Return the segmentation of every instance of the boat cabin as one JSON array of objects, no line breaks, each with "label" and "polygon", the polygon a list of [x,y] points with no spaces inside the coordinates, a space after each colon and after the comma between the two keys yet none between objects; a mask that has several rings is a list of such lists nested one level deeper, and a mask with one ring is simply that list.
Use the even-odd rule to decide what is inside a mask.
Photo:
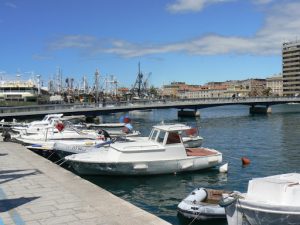
[{"label": "boat cabin", "polygon": [[41,120],[44,121],[49,121],[53,118],[60,118],[64,115],[62,114],[47,114],[49,115],[45,115],[45,117]]},{"label": "boat cabin", "polygon": [[175,144],[179,144],[183,142],[182,141],[181,135],[182,131],[188,130],[191,128],[190,127],[185,125],[179,124],[176,124],[172,125],[160,125],[154,126],[149,136],[149,140],[155,141],[163,145]]},{"label": "boat cabin", "polygon": [[[167,146],[176,145],[180,144],[184,146],[182,136],[183,134],[186,135],[194,136],[197,132],[195,129],[185,125],[181,124],[174,124],[172,125],[161,125],[153,126],[153,128],[149,136],[149,139],[167,147]],[[211,149],[199,147],[183,147],[185,148],[186,156],[202,156],[215,155],[216,153],[217,152]]]}]

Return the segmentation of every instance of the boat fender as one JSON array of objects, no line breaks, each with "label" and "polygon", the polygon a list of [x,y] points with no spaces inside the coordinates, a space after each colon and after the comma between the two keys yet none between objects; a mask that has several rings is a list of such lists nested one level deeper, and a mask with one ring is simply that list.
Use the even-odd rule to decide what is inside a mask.
[{"label": "boat fender", "polygon": [[62,123],[57,123],[56,128],[60,133],[64,128],[64,124]]},{"label": "boat fender", "polygon": [[226,207],[234,203],[238,200],[239,196],[235,193],[231,194],[228,194],[230,195],[221,198],[219,202],[219,205],[222,207]]}]

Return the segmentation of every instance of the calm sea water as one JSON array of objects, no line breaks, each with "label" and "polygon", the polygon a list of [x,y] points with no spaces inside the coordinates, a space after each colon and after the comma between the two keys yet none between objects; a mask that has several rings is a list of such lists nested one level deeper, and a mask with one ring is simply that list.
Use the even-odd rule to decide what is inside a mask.
[{"label": "calm sea water", "polygon": [[[178,203],[196,187],[202,187],[231,190],[246,191],[248,180],[252,178],[292,172],[299,172],[300,150],[300,105],[283,105],[272,107],[273,113],[268,115],[249,115],[249,108],[245,106],[217,107],[200,110],[200,118],[177,119],[177,110],[156,110],[144,112],[128,112],[133,121],[134,128],[141,131],[142,135],[148,136],[152,126],[162,121],[169,123],[180,122],[200,126],[200,134],[204,139],[203,146],[216,149],[223,153],[223,162],[229,162],[229,174],[220,174],[217,168],[209,170],[183,174],[137,177],[85,176],[85,178],[116,195],[149,212],[158,216],[174,225],[185,225],[191,222],[178,217],[176,209]],[[100,117],[103,122],[116,122],[122,114],[114,114]],[[227,225],[226,219],[217,221],[192,223],[192,224],[215,225]],[[240,159],[244,155],[252,161],[250,165],[243,167]]]}]

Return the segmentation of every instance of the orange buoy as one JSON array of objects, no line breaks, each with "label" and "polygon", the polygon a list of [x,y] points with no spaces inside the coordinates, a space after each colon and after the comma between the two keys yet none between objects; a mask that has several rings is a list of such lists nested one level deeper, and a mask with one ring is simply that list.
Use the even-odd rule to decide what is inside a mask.
[{"label": "orange buoy", "polygon": [[242,162],[243,165],[247,165],[250,164],[250,159],[246,158],[247,157],[243,157],[241,158]]}]

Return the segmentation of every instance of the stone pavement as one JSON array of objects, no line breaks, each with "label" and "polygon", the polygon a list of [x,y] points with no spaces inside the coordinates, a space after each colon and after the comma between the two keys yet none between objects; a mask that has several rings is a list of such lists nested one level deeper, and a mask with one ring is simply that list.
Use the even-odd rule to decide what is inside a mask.
[{"label": "stone pavement", "polygon": [[40,156],[28,150],[19,144],[8,142],[2,142],[0,139],[0,225],[22,224],[35,225],[43,224],[86,225],[147,225],[165,225],[170,224],[163,220],[119,198],[99,187],[81,178]]}]

